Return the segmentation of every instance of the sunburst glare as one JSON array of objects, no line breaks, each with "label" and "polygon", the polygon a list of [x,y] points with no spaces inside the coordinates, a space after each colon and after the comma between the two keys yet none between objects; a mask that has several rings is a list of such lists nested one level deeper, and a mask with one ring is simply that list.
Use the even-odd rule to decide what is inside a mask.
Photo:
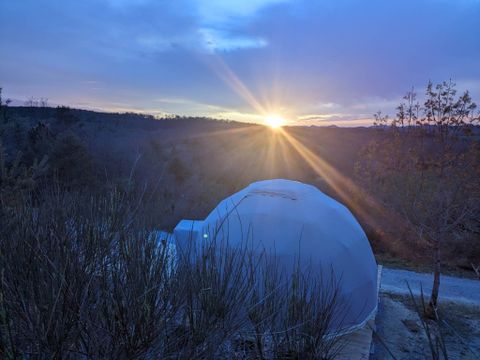
[{"label": "sunburst glare", "polygon": [[277,129],[285,125],[285,120],[282,116],[274,114],[270,114],[265,117],[265,124],[270,127],[276,129]]}]

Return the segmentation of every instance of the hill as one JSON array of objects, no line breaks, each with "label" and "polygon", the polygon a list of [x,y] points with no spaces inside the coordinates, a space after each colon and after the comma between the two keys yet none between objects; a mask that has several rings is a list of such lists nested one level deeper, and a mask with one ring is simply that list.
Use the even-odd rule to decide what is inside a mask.
[{"label": "hill", "polygon": [[[2,142],[8,163],[13,163],[18,153],[22,153],[22,163],[28,167],[46,157],[49,167],[42,181],[49,185],[54,178],[72,190],[86,190],[92,193],[104,191],[114,185],[134,186],[144,192],[143,206],[149,217],[151,227],[171,230],[181,218],[204,218],[221,199],[257,180],[273,178],[293,179],[312,184],[344,203],[353,211],[366,230],[377,256],[397,262],[428,265],[430,260],[412,236],[393,219],[363,200],[356,183],[355,165],[360,158],[362,149],[371,141],[382,136],[382,129],[302,126],[285,127],[278,131],[258,125],[201,118],[180,117],[159,119],[141,114],[123,113],[107,113],[65,108],[9,107],[1,130]],[[463,248],[451,262],[452,269],[470,268],[467,248]]]}]

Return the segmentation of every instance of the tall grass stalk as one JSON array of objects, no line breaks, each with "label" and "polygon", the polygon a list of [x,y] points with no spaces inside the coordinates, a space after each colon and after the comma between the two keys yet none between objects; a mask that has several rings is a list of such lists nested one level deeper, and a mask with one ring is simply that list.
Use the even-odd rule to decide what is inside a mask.
[{"label": "tall grass stalk", "polygon": [[248,242],[232,247],[227,237],[218,236],[196,248],[192,256],[173,259],[168,243],[157,238],[156,232],[149,229],[141,205],[142,191],[139,195],[114,189],[98,196],[65,191],[58,186],[37,195],[17,194],[15,201],[3,201],[0,210],[0,354],[3,358],[66,359],[97,359],[101,358],[130,359],[167,358],[183,359],[240,358],[296,358],[331,359],[338,352],[337,339],[325,335],[332,331],[333,318],[343,304],[338,303],[338,283],[325,281],[326,277],[314,271],[295,271],[287,276],[276,256],[253,248]]}]

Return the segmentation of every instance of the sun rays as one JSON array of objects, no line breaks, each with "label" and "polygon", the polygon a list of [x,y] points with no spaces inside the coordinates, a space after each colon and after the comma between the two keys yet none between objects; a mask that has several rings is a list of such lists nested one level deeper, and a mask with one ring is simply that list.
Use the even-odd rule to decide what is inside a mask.
[{"label": "sun rays", "polygon": [[285,120],[282,116],[275,114],[270,114],[265,117],[265,125],[266,125],[274,129],[277,129],[285,125]]},{"label": "sun rays", "polygon": [[[304,139],[298,138],[285,127],[286,123],[283,110],[277,99],[278,89],[272,87],[270,96],[262,96],[262,102],[254,94],[229,66],[218,56],[214,56],[214,61],[210,62],[214,72],[230,88],[253,110],[257,113],[260,119],[260,124],[269,128],[255,126],[248,129],[239,130],[248,138],[241,142],[236,149],[240,158],[242,153],[247,154],[254,149],[254,154],[245,155],[248,160],[242,164],[245,176],[292,177],[305,176],[305,167],[332,190],[336,193],[340,200],[359,216],[373,225],[377,224],[378,214],[385,214],[385,208],[371,197],[366,194],[354,181],[343,174],[308,146]],[[234,132],[239,132],[237,128]],[[275,131],[265,131],[270,129]]]}]

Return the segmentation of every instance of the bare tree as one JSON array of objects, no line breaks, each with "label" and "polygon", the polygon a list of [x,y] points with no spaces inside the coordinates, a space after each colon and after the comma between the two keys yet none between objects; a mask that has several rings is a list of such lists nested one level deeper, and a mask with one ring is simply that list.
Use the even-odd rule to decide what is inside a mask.
[{"label": "bare tree", "polygon": [[41,98],[37,101],[39,102],[39,106],[42,107],[48,107],[48,98]]},{"label": "bare tree", "polygon": [[33,97],[28,98],[24,103],[25,106],[28,107],[37,107],[39,103],[37,99],[36,98],[32,96]]},{"label": "bare tree", "polygon": [[471,135],[475,125],[479,120],[475,104],[467,91],[457,97],[454,83],[450,81],[436,85],[428,84],[423,105],[418,102],[414,91],[409,91],[397,109],[396,117],[389,122],[379,114],[377,124],[388,124],[388,130],[380,139],[368,145],[357,168],[361,179],[368,190],[388,207],[395,211],[420,241],[426,241],[432,253],[434,274],[434,281],[428,309],[431,315],[435,314],[438,302],[443,245],[454,239],[464,239],[478,227],[478,215],[480,199],[480,154],[478,141]]}]

